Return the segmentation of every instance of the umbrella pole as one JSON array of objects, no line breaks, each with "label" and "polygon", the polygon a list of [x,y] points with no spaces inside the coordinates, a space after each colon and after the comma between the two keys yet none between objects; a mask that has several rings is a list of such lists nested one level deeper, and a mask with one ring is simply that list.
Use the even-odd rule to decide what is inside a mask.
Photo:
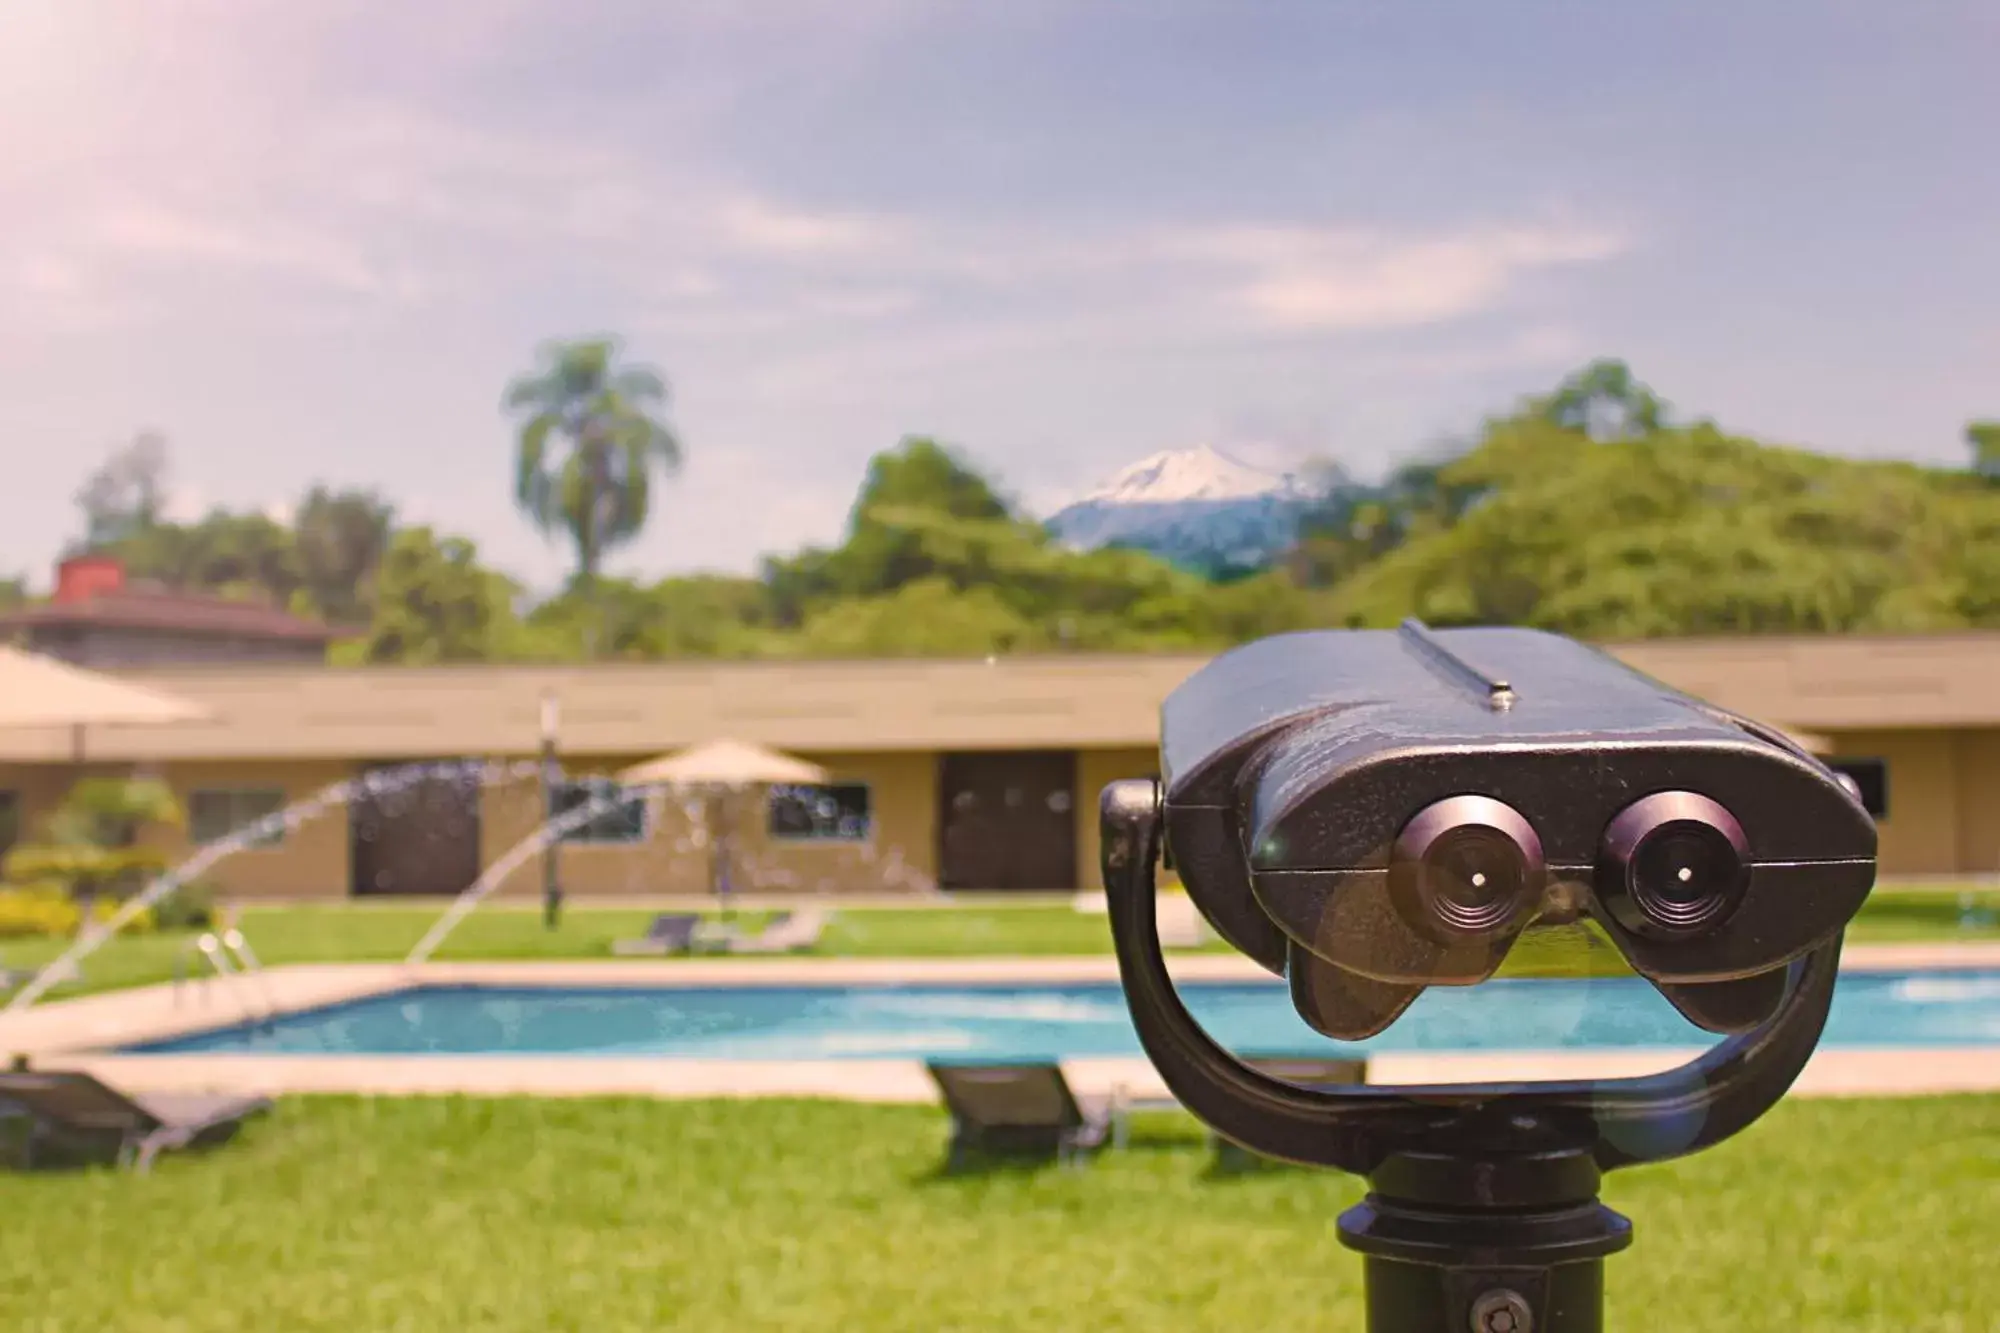
[{"label": "umbrella pole", "polygon": [[85,759],[86,739],[86,724],[79,722],[73,724],[71,728],[71,739],[72,763],[79,765],[83,764]]}]

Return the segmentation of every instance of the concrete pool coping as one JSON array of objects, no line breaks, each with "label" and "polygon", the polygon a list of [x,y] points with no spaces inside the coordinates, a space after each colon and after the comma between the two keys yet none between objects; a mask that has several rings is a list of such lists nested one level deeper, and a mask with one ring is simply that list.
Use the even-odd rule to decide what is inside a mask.
[{"label": "concrete pool coping", "polygon": [[[285,1014],[420,986],[473,985],[570,987],[777,986],[892,984],[1073,984],[1117,981],[1115,958],[1092,956],[1051,958],[863,959],[724,959],[305,964],[269,968],[259,983],[221,978],[134,988],[47,1003],[0,1017],[0,1052],[29,1056],[42,1067],[87,1069],[120,1087],[149,1091],[497,1095],[808,1096],[890,1102],[935,1101],[936,1092],[919,1060],[753,1061],[611,1056],[323,1055],[216,1053],[133,1055],[105,1051],[242,1021],[248,1007]],[[1894,1049],[1844,1048],[1818,1051],[1793,1090],[1796,1095],[1910,1095],[2000,1090],[2000,1047]],[[1684,1050],[1425,1053],[1385,1052],[1371,1057],[1371,1078],[1386,1084],[1629,1076],[1673,1068],[1696,1053]],[[1842,959],[1844,972],[2000,969],[2000,941],[1848,947]],[[1143,1100],[1166,1093],[1147,1060],[1133,1057],[1064,1060],[1077,1090],[1092,1094],[1120,1088]],[[1169,961],[1177,981],[1270,980],[1269,973],[1237,955],[1183,955]]]}]

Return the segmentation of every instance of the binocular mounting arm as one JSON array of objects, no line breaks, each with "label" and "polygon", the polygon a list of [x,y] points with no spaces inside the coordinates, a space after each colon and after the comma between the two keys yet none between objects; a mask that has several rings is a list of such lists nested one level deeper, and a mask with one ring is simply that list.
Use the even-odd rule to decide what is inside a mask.
[{"label": "binocular mounting arm", "polygon": [[1479,1158],[1504,1175],[1509,1163],[1550,1165],[1563,1158],[1587,1174],[1696,1152],[1744,1129],[1783,1096],[1813,1053],[1829,1011],[1838,964],[1840,936],[1789,964],[1785,998],[1771,1019],[1671,1071],[1642,1077],[1602,1081],[1312,1089],[1273,1078],[1239,1062],[1204,1033],[1177,996],[1159,943],[1155,897],[1162,830],[1159,783],[1142,779],[1113,782],[1101,796],[1102,867],[1121,978],[1141,1045],[1182,1105],[1226,1137],[1263,1155],[1373,1177],[1390,1159]]}]

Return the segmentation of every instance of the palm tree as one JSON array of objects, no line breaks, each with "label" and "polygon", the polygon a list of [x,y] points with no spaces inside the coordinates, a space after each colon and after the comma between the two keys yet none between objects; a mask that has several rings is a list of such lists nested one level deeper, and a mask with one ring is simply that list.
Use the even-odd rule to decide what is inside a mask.
[{"label": "palm tree", "polygon": [[556,343],[542,349],[538,369],[510,383],[503,401],[506,411],[524,416],[519,430],[516,478],[517,504],[546,536],[564,531],[575,545],[578,562],[577,584],[586,587],[595,581],[605,552],[636,537],[648,518],[650,477],[655,466],[668,477],[678,470],[682,449],[670,428],[653,414],[667,404],[667,387],[659,374],[647,367],[618,365],[619,348],[613,339]]}]

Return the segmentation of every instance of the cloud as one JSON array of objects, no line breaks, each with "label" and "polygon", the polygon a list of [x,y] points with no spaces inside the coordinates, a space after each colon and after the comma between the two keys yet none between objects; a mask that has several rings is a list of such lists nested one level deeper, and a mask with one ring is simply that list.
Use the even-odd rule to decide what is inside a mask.
[{"label": "cloud", "polygon": [[1229,301],[1267,327],[1283,330],[1342,330],[1403,327],[1452,319],[1492,307],[1516,281],[1535,271],[1607,260],[1624,252],[1629,243],[1619,234],[1597,227],[1503,226],[1430,235],[1342,229],[1224,228],[1189,235],[1174,248],[1196,262],[1205,260],[1234,277],[1223,277]]}]

